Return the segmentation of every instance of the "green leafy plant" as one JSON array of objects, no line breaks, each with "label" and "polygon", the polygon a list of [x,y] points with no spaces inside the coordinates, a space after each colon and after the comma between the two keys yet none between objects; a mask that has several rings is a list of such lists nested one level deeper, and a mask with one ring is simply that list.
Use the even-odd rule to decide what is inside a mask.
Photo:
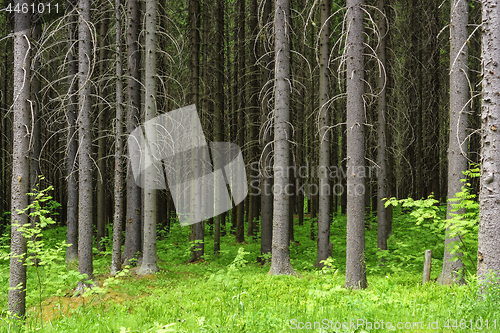
[{"label": "green leafy plant", "polygon": [[[452,238],[459,236],[457,240],[450,242],[448,250],[453,254],[459,251],[463,253],[464,257],[468,259],[464,264],[471,272],[476,272],[476,261],[472,259],[477,251],[477,237],[479,229],[479,204],[477,200],[477,194],[473,193],[471,179],[480,177],[480,165],[472,165],[470,169],[464,172],[465,178],[460,181],[465,184],[461,187],[461,192],[456,193],[454,197],[448,199],[452,206],[451,218],[444,221],[444,228],[448,228],[448,237]],[[452,260],[456,261],[460,257],[456,256]]]},{"label": "green leafy plant", "polygon": [[230,272],[234,272],[245,266],[248,262],[244,257],[246,256],[244,255],[250,254],[250,252],[246,252],[243,247],[240,247],[236,256],[234,260],[228,265],[228,269]]},{"label": "green leafy plant", "polygon": [[[61,254],[67,246],[65,241],[60,242],[55,248],[45,247],[45,243],[42,239],[43,231],[47,226],[57,223],[51,216],[57,214],[56,210],[61,206],[48,194],[53,188],[51,185],[44,189],[40,189],[40,184],[44,177],[40,176],[39,181],[36,188],[28,195],[32,197],[32,202],[24,209],[18,210],[18,214],[26,214],[32,221],[21,226],[17,221],[14,225],[17,229],[27,240],[27,251],[29,255],[28,259],[24,261],[25,265],[34,267],[36,273],[38,288],[38,299],[40,312],[41,324],[43,329],[42,312],[42,297],[43,287],[40,267],[44,266],[46,271],[51,271],[58,274]],[[11,253],[10,257],[18,257]]]}]

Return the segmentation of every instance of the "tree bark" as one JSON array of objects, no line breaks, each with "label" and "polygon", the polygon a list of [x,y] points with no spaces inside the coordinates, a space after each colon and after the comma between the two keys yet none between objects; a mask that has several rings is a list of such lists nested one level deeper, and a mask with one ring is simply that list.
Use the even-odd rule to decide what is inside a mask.
[{"label": "tree bark", "polygon": [[66,110],[66,116],[68,129],[67,140],[67,158],[66,162],[67,176],[67,237],[66,241],[69,246],[66,251],[66,262],[72,262],[78,260],[78,185],[77,181],[78,177],[77,158],[77,151],[78,147],[76,127],[77,109],[78,104],[76,90],[77,92],[77,63],[76,56],[78,52],[74,43],[77,38],[76,16],[75,12],[77,0],[70,0],[67,2],[68,8],[68,44],[71,48],[67,54],[68,93],[69,97],[67,101]]},{"label": "tree bark", "polygon": [[113,244],[111,270],[111,276],[121,270],[121,255],[122,233],[123,207],[123,118],[123,105],[122,63],[121,50],[122,43],[121,20],[121,0],[115,0],[116,48],[116,116],[115,125],[116,129],[115,136],[115,147],[114,202],[113,240]]},{"label": "tree bark", "polygon": [[[463,0],[451,0],[450,30],[450,119],[448,158],[448,199],[452,198],[461,191],[463,172],[467,170],[467,159],[468,145],[466,141],[467,135],[469,105],[468,61],[468,47],[467,43],[468,33],[468,0]],[[439,283],[448,285],[454,282],[464,283],[463,276],[458,275],[463,266],[461,258],[463,254],[459,251],[452,255],[448,249],[450,243],[462,242],[460,235],[452,238],[446,236],[445,241],[445,246],[442,272],[438,279]],[[452,218],[453,202],[447,201],[447,219]],[[454,213],[462,214],[466,211],[463,209]],[[450,260],[458,255],[458,260],[454,261]],[[448,227],[446,234],[450,233]]]},{"label": "tree bark", "polygon": [[379,46],[377,54],[382,70],[378,78],[378,87],[379,91],[378,100],[378,138],[377,161],[379,168],[378,172],[377,203],[377,244],[379,250],[387,250],[387,238],[388,234],[387,219],[387,210],[383,199],[388,198],[387,193],[387,161],[386,152],[387,148],[386,131],[386,113],[387,109],[386,90],[387,79],[386,74],[387,63],[386,58],[386,38],[387,32],[385,10],[385,0],[378,0],[378,7],[380,11],[378,19],[379,34],[380,34]]},{"label": "tree bark", "polygon": [[[14,15],[14,61],[13,104],[12,109],[14,114],[13,129],[12,173],[11,190],[11,250],[8,301],[8,308],[12,317],[23,320],[25,316],[26,308],[26,268],[25,264],[27,247],[27,240],[22,233],[17,228],[28,223],[28,216],[17,212],[27,208],[28,202],[29,171],[29,143],[30,139],[25,128],[30,128],[31,124],[30,120],[31,114],[29,101],[30,97],[30,68],[29,41],[31,37],[30,26],[30,15],[17,11]],[[28,3],[28,8],[31,2],[15,0],[13,6]]]},{"label": "tree bark", "polygon": [[[127,0],[128,21],[127,24],[127,69],[128,73],[127,92],[127,132],[130,133],[139,125],[141,99],[140,84],[141,79],[139,71],[140,61],[139,42],[139,28],[140,22],[139,5],[137,0]],[[141,250],[141,241],[142,237],[141,233],[141,190],[135,181],[132,173],[130,161],[127,168],[126,200],[127,204],[126,213],[125,241],[122,259],[125,265],[131,265],[130,260],[137,257]]]},{"label": "tree bark", "polygon": [[364,89],[364,63],[363,59],[364,39],[363,13],[364,0],[347,0],[346,26],[349,27],[346,39],[346,59],[347,99],[347,237],[346,260],[346,288],[363,289],[367,287],[365,256],[364,202],[365,180],[364,143],[365,137],[364,132],[365,114],[363,97]]},{"label": "tree bark", "polygon": [[290,5],[289,0],[276,0],[274,22],[275,44],[274,54],[275,58],[275,89],[274,122],[274,179],[275,185],[273,189],[274,200],[273,219],[272,254],[271,268],[268,274],[273,275],[291,275],[296,273],[291,264],[288,241],[289,237],[289,199],[286,193],[286,189],[289,184],[288,168],[289,164],[289,151],[290,129],[289,125],[290,115],[290,49],[288,27],[290,20]]},{"label": "tree bark", "polygon": [[479,197],[480,211],[479,230],[478,236],[477,271],[478,278],[485,284],[498,283],[489,275],[490,271],[498,275],[500,271],[500,226],[498,220],[500,209],[498,203],[500,199],[500,176],[495,173],[500,166],[500,155],[496,150],[500,143],[500,96],[498,92],[500,88],[500,57],[498,53],[500,46],[500,13],[499,8],[500,4],[498,0],[482,0],[482,40],[481,49],[483,78],[482,83],[482,110],[481,114],[482,124],[480,196]]},{"label": "tree bark", "polygon": [[[105,236],[105,229],[107,217],[106,214],[106,191],[105,187],[107,178],[106,161],[106,155],[107,151],[106,146],[106,133],[107,113],[105,110],[105,102],[107,93],[106,84],[105,73],[107,69],[107,37],[109,21],[106,15],[100,23],[99,67],[99,71],[100,75],[98,87],[98,92],[100,99],[98,103],[98,130],[97,177],[97,226],[96,243],[98,251],[106,251],[105,246],[102,241]],[[107,2],[103,1],[101,5],[107,10]]]},{"label": "tree bark", "polygon": [[[149,168],[145,173],[145,185],[144,189],[143,214],[144,223],[143,232],[143,256],[141,265],[137,272],[140,275],[152,274],[158,272],[156,244],[157,208],[158,191],[148,185],[153,185],[157,178],[157,170],[154,168]],[[156,0],[146,0],[145,25],[145,121],[149,121],[157,116],[157,106],[156,98],[157,94],[156,79],[156,27],[157,5]],[[149,136],[151,142],[156,142],[155,138],[156,128],[146,128],[146,132]]]},{"label": "tree bark", "polygon": [[[267,126],[272,106],[269,105],[270,101],[270,90],[272,87],[269,83],[271,82],[273,71],[269,68],[271,59],[266,48],[267,43],[262,43],[262,61],[264,68],[261,73],[261,84],[264,90],[262,94],[261,106],[262,110],[261,115],[261,122],[263,127],[262,132],[262,155],[260,156],[261,162],[261,217],[261,256],[267,254],[271,254],[272,238],[273,195],[272,190],[273,181],[272,174],[270,170],[271,166],[272,152],[270,145],[272,139],[271,130]],[[265,0],[262,12],[260,27],[262,30],[267,25],[271,12],[271,0]],[[266,41],[270,38],[270,34],[267,28],[264,33]],[[262,264],[266,261],[261,259]]]},{"label": "tree bark", "polygon": [[329,240],[330,232],[330,222],[331,218],[330,213],[331,197],[329,177],[330,147],[331,142],[329,129],[330,123],[329,91],[330,87],[329,82],[329,64],[330,48],[329,44],[330,32],[328,20],[330,13],[330,0],[322,0],[320,7],[321,15],[320,46],[320,90],[319,131],[320,148],[319,163],[319,211],[318,222],[317,251],[317,259],[314,266],[319,267],[323,267],[322,261],[331,256],[331,249],[332,245]]},{"label": "tree bark", "polygon": [[[78,6],[79,16],[78,30],[79,42],[79,114],[78,118],[79,144],[78,154],[79,160],[79,213],[78,217],[79,227],[79,242],[78,246],[79,266],[79,273],[87,275],[87,280],[93,280],[92,238],[93,234],[92,228],[93,210],[92,171],[94,163],[91,156],[92,152],[92,139],[91,100],[90,91],[91,87],[90,80],[91,71],[90,62],[92,58],[92,53],[91,49],[92,45],[91,32],[89,29],[91,4],[89,0],[79,0]],[[78,285],[78,290],[91,286],[82,280]]]},{"label": "tree bark", "polygon": [[[224,141],[224,111],[225,107],[224,84],[224,0],[217,0],[217,15],[218,19],[216,25],[216,32],[217,54],[216,59],[217,81],[217,103],[215,108],[214,123],[214,142],[220,142]],[[214,254],[220,254],[221,219],[224,215],[220,214],[214,218]]]}]

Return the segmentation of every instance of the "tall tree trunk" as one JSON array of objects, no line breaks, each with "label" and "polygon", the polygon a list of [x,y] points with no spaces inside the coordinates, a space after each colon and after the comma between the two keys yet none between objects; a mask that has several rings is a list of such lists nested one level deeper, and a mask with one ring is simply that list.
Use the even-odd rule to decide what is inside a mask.
[{"label": "tall tree trunk", "polygon": [[[79,241],[78,245],[79,267],[80,274],[86,274],[89,280],[94,280],[93,271],[92,242],[93,231],[92,230],[93,209],[92,190],[92,175],[93,161],[91,156],[92,152],[92,141],[91,100],[90,91],[91,87],[90,80],[91,71],[90,60],[92,57],[92,43],[90,27],[90,12],[91,4],[89,0],[79,0],[78,6],[79,16],[78,30],[79,42],[79,112],[78,121],[79,143],[78,155],[79,159],[79,213],[78,217],[79,227]],[[91,286],[82,280],[78,286],[78,290]]]},{"label": "tall tree trunk", "polygon": [[386,152],[387,148],[386,131],[386,112],[387,108],[386,93],[386,88],[387,78],[385,72],[387,67],[386,54],[386,38],[387,32],[386,21],[385,0],[378,0],[378,8],[380,11],[378,19],[378,26],[380,35],[379,46],[377,54],[382,70],[378,78],[378,87],[379,91],[378,100],[378,139],[377,162],[379,168],[378,172],[377,203],[377,244],[379,250],[387,250],[387,238],[388,234],[387,219],[387,208],[385,208],[384,199],[387,198],[387,161]]},{"label": "tall tree trunk", "polygon": [[[252,165],[257,162],[258,154],[258,135],[257,130],[258,126],[259,106],[259,68],[257,64],[256,54],[255,50],[259,49],[258,28],[258,15],[257,10],[258,4],[258,0],[250,0],[250,19],[249,24],[250,26],[251,50],[249,54],[250,70],[249,113],[249,140],[246,140],[250,143],[248,162]],[[251,185],[249,196],[249,213],[247,235],[255,237],[256,231],[256,220],[258,217],[258,203],[260,200],[259,194],[252,185]],[[258,174],[252,173],[254,174],[250,174],[250,181],[258,179]],[[250,168],[250,172],[254,171],[254,168]]]},{"label": "tall tree trunk", "polygon": [[[220,142],[224,141],[224,111],[225,107],[224,84],[224,0],[217,0],[217,15],[218,19],[216,25],[216,33],[217,53],[216,60],[217,82],[217,103],[215,108],[214,123],[214,142]],[[214,254],[220,254],[221,219],[223,218],[223,213],[214,218]]]},{"label": "tall tree trunk", "polygon": [[347,0],[347,23],[346,52],[347,108],[347,236],[346,261],[346,288],[363,289],[367,287],[365,258],[364,199],[365,182],[364,141],[364,132],[365,114],[363,97],[364,89],[364,63],[363,59],[364,39],[363,12],[364,0]]},{"label": "tall tree trunk", "polygon": [[[199,29],[200,5],[198,0],[189,0],[189,18],[191,33],[191,101],[193,104],[198,105],[199,99],[199,48],[200,44]],[[190,261],[192,262],[200,260],[204,254],[204,222],[198,222],[200,223],[191,224],[191,231],[190,240],[196,242],[191,248],[192,255]],[[192,193],[190,197],[195,198],[194,193],[195,189],[191,188]],[[196,205],[192,205],[192,207],[196,207]]]},{"label": "tall tree trunk", "polygon": [[289,151],[290,129],[289,125],[290,115],[290,49],[288,27],[290,20],[290,5],[289,0],[276,0],[274,16],[275,47],[274,51],[275,61],[275,94],[274,117],[274,179],[275,185],[273,189],[274,200],[273,215],[272,260],[269,275],[286,275],[297,274],[291,265],[288,241],[289,237],[289,199],[286,193],[286,189],[289,184],[288,168],[289,164]]},{"label": "tall tree trunk", "polygon": [[[107,151],[106,147],[107,113],[105,110],[105,103],[107,92],[106,85],[105,72],[107,69],[107,37],[109,21],[106,14],[100,24],[99,66],[99,71],[100,75],[98,87],[98,92],[100,99],[98,105],[98,132],[97,175],[97,226],[96,243],[98,251],[106,251],[105,246],[102,242],[105,235],[105,229],[107,217],[106,214],[106,191],[105,187],[107,179],[106,164],[106,155]],[[107,4],[104,0],[101,5],[105,11],[107,8]]]},{"label": "tall tree trunk", "polygon": [[[467,158],[468,146],[466,142],[469,106],[468,61],[468,47],[467,43],[468,33],[468,0],[454,0],[451,2],[450,27],[450,121],[449,138],[448,161],[448,198],[453,198],[461,189],[463,175],[463,171],[467,171]],[[463,277],[458,276],[459,271],[464,267],[461,259],[462,252],[451,254],[449,248],[450,243],[456,243],[461,241],[461,236],[452,237],[445,237],[445,247],[442,272],[438,279],[441,284],[452,284],[454,281],[459,282],[463,282]],[[447,218],[452,218],[453,203],[448,200],[447,209]],[[458,255],[458,260],[452,262],[450,260]],[[465,213],[464,209],[453,213]],[[446,233],[450,232],[448,227]]]},{"label": "tall tree trunk", "polygon": [[77,51],[73,41],[77,39],[76,32],[76,16],[75,14],[76,0],[70,0],[68,3],[68,12],[70,13],[68,17],[68,44],[71,48],[67,54],[68,93],[69,97],[67,101],[66,110],[66,118],[68,123],[67,144],[67,158],[66,162],[67,176],[67,242],[68,246],[66,252],[66,262],[72,262],[78,260],[78,186],[77,182],[78,176],[78,169],[75,165],[77,161],[76,157],[78,146],[76,128],[77,104],[78,103],[76,94],[77,86],[77,64],[76,57]]},{"label": "tall tree trunk", "polygon": [[500,144],[500,97],[498,93],[500,89],[500,57],[498,53],[500,46],[500,13],[499,8],[500,4],[498,0],[482,0],[482,40],[481,49],[483,78],[482,83],[482,112],[481,117],[482,121],[481,164],[480,197],[479,196],[480,214],[478,241],[478,251],[477,276],[485,283],[493,283],[492,277],[488,275],[490,271],[499,275],[500,271],[500,225],[497,220],[500,215],[500,207],[498,203],[500,199],[500,176],[495,173],[500,168],[500,155],[496,149]]},{"label": "tall tree trunk", "polygon": [[[41,98],[39,95],[41,87],[41,83],[38,75],[34,74],[32,78],[31,83],[32,118],[33,116],[32,122],[33,126],[30,151],[30,181],[29,190],[30,192],[37,188],[39,181],[39,175],[41,174],[40,165],[40,158],[42,142],[41,139],[41,121],[40,117],[41,109]],[[41,34],[41,22],[37,21],[33,29],[32,37],[38,44]],[[33,229],[40,221],[40,216],[31,216],[30,218]],[[40,68],[40,59],[38,56],[34,61],[33,68]],[[31,241],[38,241],[42,240],[40,234],[31,236]],[[34,202],[34,197],[30,197],[29,200],[30,204]],[[36,264],[38,264],[38,260],[32,257]],[[31,209],[30,213],[34,213],[34,209]],[[40,52],[37,47],[35,52]]]},{"label": "tall tree trunk", "polygon": [[[127,0],[128,19],[127,26],[127,69],[128,73],[127,92],[127,132],[130,133],[139,125],[141,96],[140,85],[141,77],[139,71],[140,63],[139,40],[139,32],[140,20],[138,0]],[[126,265],[130,264],[130,260],[134,258],[141,250],[141,190],[135,181],[129,161],[127,170],[126,199],[127,204],[126,213],[125,241],[122,259]]]},{"label": "tall tree trunk", "polygon": [[116,117],[115,125],[116,129],[115,138],[115,147],[114,202],[113,240],[111,271],[112,276],[121,270],[121,255],[122,233],[123,207],[123,118],[123,105],[122,63],[121,50],[122,43],[121,18],[121,0],[115,0],[116,48]]},{"label": "tall tree trunk", "polygon": [[[246,75],[245,56],[246,51],[245,44],[245,31],[246,27],[245,16],[245,4],[246,0],[238,0],[239,7],[238,14],[238,73],[237,75],[238,79],[237,112],[238,124],[237,129],[238,137],[237,141],[239,146],[243,147],[245,143],[245,124],[246,92],[246,82],[245,73]],[[236,236],[236,242],[241,243],[245,242],[244,227],[244,214],[246,207],[248,210],[248,205],[245,204],[246,200],[240,202],[237,207]]]},{"label": "tall tree trunk", "polygon": [[[143,233],[143,256],[141,265],[137,272],[140,275],[152,274],[158,272],[156,246],[157,210],[157,202],[158,192],[156,188],[150,186],[157,180],[157,170],[154,168],[150,168],[145,174],[144,198],[143,205],[143,218],[144,222]],[[145,120],[146,122],[156,117],[157,113],[157,105],[156,98],[157,94],[156,79],[156,27],[157,5],[156,0],[146,0],[145,23],[145,104]],[[146,133],[150,135],[151,142],[156,142],[155,138],[156,128],[146,128]]]},{"label": "tall tree trunk", "polygon": [[[29,171],[29,143],[30,139],[26,132],[26,128],[30,128],[30,120],[31,116],[29,100],[30,96],[30,86],[29,82],[30,74],[29,40],[31,36],[30,27],[30,15],[17,11],[14,15],[14,71],[13,94],[14,100],[12,109],[14,114],[13,131],[12,171],[11,194],[11,249],[9,287],[8,296],[8,309],[13,317],[24,319],[26,303],[26,268],[25,264],[27,247],[27,240],[18,228],[28,223],[28,216],[17,212],[27,208],[28,202]],[[15,0],[13,5],[21,6],[24,2],[29,6],[31,1],[23,1]]]},{"label": "tall tree trunk", "polygon": [[330,0],[322,0],[320,7],[321,15],[320,54],[320,89],[319,132],[320,147],[319,166],[319,210],[318,225],[317,248],[317,260],[314,265],[317,267],[323,267],[322,261],[331,256],[332,246],[329,239],[330,231],[330,212],[331,198],[329,177],[330,149],[331,144],[329,127],[330,123],[329,92],[329,64],[330,48],[329,44],[330,32],[328,21],[330,14]]},{"label": "tall tree trunk", "polygon": [[[271,128],[267,128],[268,120],[272,106],[269,105],[270,101],[270,90],[272,87],[269,83],[272,77],[273,71],[268,68],[271,61],[266,48],[267,43],[262,43],[262,62],[265,66],[261,73],[261,83],[263,90],[261,93],[262,99],[261,104],[262,110],[261,117],[261,121],[263,128],[261,133],[263,133],[262,140],[261,171],[261,255],[271,254],[272,236],[273,196],[272,190],[273,180],[270,170],[271,166],[272,152],[270,145],[272,139],[271,132]],[[260,26],[262,30],[268,22],[271,12],[271,0],[266,0],[263,6]],[[270,37],[269,29],[265,29],[266,42]],[[266,261],[261,260],[261,264]]]}]

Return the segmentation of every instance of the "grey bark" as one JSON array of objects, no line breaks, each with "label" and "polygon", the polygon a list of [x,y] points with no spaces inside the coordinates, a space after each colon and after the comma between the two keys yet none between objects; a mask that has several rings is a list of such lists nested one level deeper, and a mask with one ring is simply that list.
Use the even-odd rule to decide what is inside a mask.
[{"label": "grey bark", "polygon": [[426,250],[425,252],[425,256],[423,272],[423,283],[429,282],[430,280],[431,271],[432,261],[432,250]]},{"label": "grey bark", "polygon": [[346,26],[349,27],[346,39],[346,47],[347,51],[346,58],[347,102],[347,231],[346,260],[346,280],[345,287],[356,289],[367,287],[365,256],[364,202],[365,178],[364,173],[365,169],[364,154],[364,130],[365,114],[363,97],[364,89],[364,63],[363,59],[364,39],[363,13],[364,0],[347,0]]},{"label": "grey bark", "polygon": [[[148,187],[148,182],[156,180],[156,171],[153,167],[146,171],[145,177],[146,177],[144,192],[143,211],[144,220],[143,237],[143,256],[141,265],[137,272],[140,275],[152,274],[159,271],[157,264],[156,241],[157,211],[157,190]],[[145,25],[145,122],[156,117],[157,112],[156,95],[157,97],[156,80],[156,28],[157,4],[156,0],[146,0]],[[155,129],[145,129],[151,134],[155,133]],[[153,134],[152,141],[155,142]]]},{"label": "grey bark", "polygon": [[[261,105],[262,106],[261,121],[264,127],[262,141],[262,147],[261,164],[262,168],[261,177],[261,255],[271,253],[272,239],[273,196],[272,191],[273,178],[269,168],[272,166],[270,162],[272,160],[270,143],[272,139],[271,129],[266,129],[266,125],[269,118],[272,107],[270,104],[270,93],[269,89],[273,87],[266,88],[272,77],[273,71],[267,67],[271,62],[266,47],[266,43],[262,43],[263,52],[262,61],[265,66],[261,73],[261,84],[264,90],[261,94],[262,98]],[[271,0],[265,0],[262,16],[261,29],[267,24],[271,13]],[[267,29],[265,35],[267,41],[270,36]]]},{"label": "grey bark", "polygon": [[[251,51],[249,52],[250,74],[249,108],[249,129],[248,133],[249,137],[247,141],[251,145],[249,152],[248,163],[255,163],[259,155],[258,146],[258,134],[257,134],[259,110],[259,102],[258,98],[260,82],[259,81],[259,69],[257,65],[256,52],[255,52],[259,47],[258,43],[261,41],[257,38],[258,30],[258,15],[257,10],[258,4],[258,0],[250,0],[250,18],[249,22],[250,28],[250,37],[251,41],[256,41],[250,43],[251,47]],[[251,187],[249,195],[249,205],[248,209],[249,213],[247,234],[247,236],[255,237],[256,231],[256,220],[258,217],[258,201],[260,200],[258,191]],[[250,182],[259,176],[255,174],[250,174]]]},{"label": "grey bark", "polygon": [[113,242],[111,272],[112,276],[121,270],[121,255],[122,233],[123,207],[123,119],[123,105],[122,63],[121,50],[122,43],[121,18],[121,0],[115,0],[116,43],[116,114],[115,127],[115,147],[114,200]]},{"label": "grey bark", "polygon": [[[200,44],[199,29],[199,21],[200,7],[199,0],[189,0],[189,19],[191,34],[191,85],[192,83],[191,98],[193,104],[197,105],[199,101],[199,48]],[[192,224],[191,229],[190,240],[198,242],[191,247],[192,254],[190,260],[192,262],[200,260],[204,254],[204,222]],[[196,189],[192,187],[193,194]],[[196,205],[192,205],[192,207],[196,207]]]},{"label": "grey bark", "polygon": [[286,275],[297,274],[291,265],[288,241],[289,237],[289,199],[285,190],[289,182],[288,168],[289,164],[289,143],[291,131],[289,126],[290,116],[290,49],[288,27],[290,20],[290,5],[289,0],[275,0],[274,22],[275,44],[274,54],[275,60],[275,84],[274,127],[274,178],[275,186],[273,190],[274,196],[272,250],[272,260],[269,275]]},{"label": "grey bark", "polygon": [[[97,160],[97,225],[96,244],[99,251],[105,251],[105,245],[101,242],[105,236],[106,214],[106,194],[105,187],[107,178],[106,161],[106,156],[107,152],[106,145],[106,133],[107,113],[105,110],[105,101],[107,93],[105,74],[107,67],[107,37],[109,21],[105,15],[100,24],[99,66],[99,71],[100,75],[98,87],[98,93],[100,97],[98,105],[98,136],[97,145],[98,145]],[[102,2],[103,10],[107,10],[107,3],[104,1]]]},{"label": "grey bark", "polygon": [[[139,110],[141,101],[140,90],[140,75],[139,71],[140,61],[139,43],[138,45],[140,20],[138,0],[127,0],[127,70],[128,74],[127,85],[127,132],[130,133],[138,126],[140,114]],[[123,262],[127,265],[131,264],[130,260],[136,257],[141,250],[141,190],[135,182],[132,172],[130,163],[128,163],[127,173],[126,196],[127,207],[126,212],[125,243],[122,258]]]},{"label": "grey bark", "polygon": [[77,105],[77,64],[77,49],[73,41],[77,40],[76,32],[77,32],[75,11],[76,7],[76,0],[71,0],[67,2],[69,15],[68,16],[68,44],[71,48],[67,54],[68,93],[69,97],[67,101],[66,110],[66,117],[68,130],[67,143],[67,158],[66,162],[67,182],[67,190],[68,194],[67,201],[67,236],[66,241],[69,246],[66,251],[66,262],[72,262],[78,260],[78,186],[77,182],[78,176],[78,169],[76,165],[77,160],[76,156],[78,147],[76,127]]},{"label": "grey bark", "polygon": [[[90,61],[92,58],[91,43],[91,31],[89,30],[90,16],[90,9],[91,5],[89,0],[79,0],[78,4],[79,18],[78,28],[79,44],[79,91],[78,95],[79,99],[79,113],[77,121],[78,125],[79,139],[78,157],[79,159],[79,211],[78,218],[79,226],[78,233],[79,241],[78,245],[79,267],[80,274],[87,274],[88,279],[93,280],[92,233],[93,204],[92,195],[92,170],[94,163],[91,156],[92,152],[92,134],[91,130],[92,124],[91,118],[90,75]],[[81,280],[78,286],[79,290],[89,286]]]},{"label": "grey bark", "polygon": [[[468,145],[466,140],[467,136],[468,115],[469,109],[468,56],[468,47],[467,43],[468,33],[468,0],[463,0],[451,0],[450,27],[450,121],[448,157],[448,199],[453,198],[461,189],[462,184],[460,180],[464,177],[463,172],[467,170],[468,165],[467,160]],[[448,285],[454,282],[464,283],[463,276],[458,275],[463,267],[461,250],[452,255],[448,249],[450,243],[461,243],[461,235],[451,238],[446,236],[442,272],[438,279],[439,283]],[[447,218],[452,218],[453,202],[447,201]],[[458,260],[452,261],[449,260],[458,256]],[[454,213],[465,213],[463,209]],[[448,234],[449,228],[445,232]]]},{"label": "grey bark", "polygon": [[[36,74],[32,76],[31,85],[31,92],[30,90],[32,105],[32,122],[33,126],[30,151],[30,180],[29,191],[31,192],[36,189],[39,182],[39,175],[41,174],[40,167],[41,141],[41,126],[40,111],[41,107],[40,102],[39,95],[41,87],[41,83],[39,78]],[[38,42],[41,34],[41,23],[39,20],[33,28],[32,37],[35,42]],[[32,228],[39,223],[41,219],[37,216],[31,216],[30,219]],[[39,69],[40,65],[40,60],[38,56],[36,59],[33,59],[33,68]],[[32,241],[40,241],[42,236],[34,234],[31,238]],[[32,257],[33,263],[38,264],[38,260]],[[30,205],[34,199],[32,195],[29,199]],[[35,52],[35,54],[39,51],[37,47]],[[39,3],[36,1],[35,5]],[[30,212],[34,211],[32,208]]]},{"label": "grey bark", "polygon": [[379,167],[378,171],[377,198],[377,244],[379,250],[387,250],[387,238],[388,234],[387,217],[387,209],[383,200],[387,197],[387,162],[386,151],[387,147],[386,132],[386,113],[387,109],[386,92],[386,87],[387,79],[385,73],[387,63],[386,54],[386,38],[387,32],[385,10],[385,0],[378,0],[378,7],[380,11],[378,19],[378,26],[380,35],[379,46],[377,54],[380,65],[383,70],[379,75],[378,80],[378,87],[379,91],[378,100],[378,136],[377,163]]},{"label": "grey bark", "polygon": [[[12,109],[14,114],[13,127],[12,178],[11,185],[11,250],[8,301],[8,309],[13,317],[24,319],[26,303],[26,268],[25,264],[27,247],[27,240],[17,228],[28,223],[28,218],[26,214],[19,214],[18,210],[26,209],[28,202],[29,170],[29,133],[25,130],[31,126],[30,120],[31,116],[29,100],[30,96],[30,86],[29,82],[30,74],[29,40],[31,36],[30,27],[30,15],[17,12],[14,16],[14,52],[13,50],[14,60],[13,104]],[[13,6],[25,3],[29,6],[30,2],[15,0]]]},{"label": "grey bark", "polygon": [[330,31],[328,21],[330,14],[330,0],[322,0],[320,6],[321,15],[320,50],[320,57],[319,61],[320,73],[320,90],[319,131],[320,150],[319,157],[319,212],[318,221],[317,250],[317,260],[314,266],[319,267],[323,266],[322,261],[331,256],[331,249],[332,245],[329,240],[330,232],[330,224],[331,218],[330,214],[331,198],[329,179],[330,147],[331,144],[329,127],[330,125],[329,91],[330,87],[329,82],[329,60],[330,52],[329,39]]},{"label": "grey bark", "polygon": [[[217,103],[215,108],[214,121],[214,142],[220,142],[224,141],[224,117],[223,119],[225,105],[224,86],[224,0],[217,0],[217,15],[218,19],[216,25],[217,59],[216,57],[217,80]],[[221,222],[222,214],[214,217],[214,254],[219,254],[220,250]]]},{"label": "grey bark", "polygon": [[482,0],[482,42],[481,46],[482,66],[482,109],[481,113],[482,125],[480,194],[479,198],[480,210],[479,233],[478,232],[477,274],[482,283],[491,283],[489,276],[490,270],[498,275],[500,271],[500,226],[498,220],[500,209],[498,203],[500,199],[500,176],[495,173],[500,168],[500,155],[496,149],[500,144],[500,97],[498,93],[500,89],[500,57],[498,51],[500,47],[500,13],[499,8],[500,4],[498,0]]},{"label": "grey bark", "polygon": [[[237,86],[237,110],[236,114],[237,118],[237,141],[239,146],[242,147],[245,143],[245,119],[246,97],[246,76],[245,78],[246,70],[245,59],[246,55],[245,40],[246,21],[245,4],[246,0],[238,0],[238,4],[239,8],[238,13],[238,57]],[[245,203],[249,200],[245,200],[240,202],[237,207],[236,235],[236,243],[242,243],[245,241],[244,228],[244,217],[245,209],[248,209],[248,205]]]}]

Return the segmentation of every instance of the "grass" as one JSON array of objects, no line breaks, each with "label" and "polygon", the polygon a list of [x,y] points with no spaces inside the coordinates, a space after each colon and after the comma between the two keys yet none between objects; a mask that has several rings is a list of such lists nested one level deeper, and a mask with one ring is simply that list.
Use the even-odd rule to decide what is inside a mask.
[{"label": "grass", "polygon": [[[468,284],[463,286],[442,286],[434,282],[421,285],[424,249],[433,249],[432,279],[436,278],[442,268],[443,236],[433,229],[431,223],[416,226],[410,215],[395,211],[393,229],[385,268],[378,265],[376,246],[376,224],[373,217],[366,218],[374,226],[366,231],[366,255],[369,287],[363,291],[344,290],[345,248],[345,216],[336,216],[332,225],[332,242],[334,246],[334,257],[329,267],[319,270],[312,267],[316,257],[316,242],[309,239],[311,219],[306,219],[304,226],[295,226],[295,243],[291,245],[292,266],[299,272],[299,277],[281,276],[268,276],[269,265],[260,266],[256,261],[260,251],[260,240],[248,238],[246,244],[236,244],[232,236],[222,237],[222,254],[213,257],[213,238],[206,233],[205,261],[193,264],[184,263],[189,257],[188,228],[182,228],[176,224],[165,238],[158,241],[159,274],[140,277],[135,274],[134,268],[119,278],[109,278],[110,252],[95,253],[94,268],[101,292],[85,297],[71,297],[79,277],[75,267],[66,267],[62,251],[58,263],[49,268],[42,268],[43,329],[41,325],[36,278],[33,267],[28,268],[27,324],[23,331],[60,332],[292,332],[296,331],[319,332],[493,332],[500,331],[499,293],[495,291],[478,301],[477,283],[469,273]],[[0,303],[2,307],[0,327],[1,332],[12,331],[7,315],[8,261],[0,263]],[[45,231],[44,236],[48,248],[65,238],[65,228],[57,227]],[[3,252],[8,251],[8,237],[1,241]],[[394,326],[394,330],[386,329],[388,321]]]}]

